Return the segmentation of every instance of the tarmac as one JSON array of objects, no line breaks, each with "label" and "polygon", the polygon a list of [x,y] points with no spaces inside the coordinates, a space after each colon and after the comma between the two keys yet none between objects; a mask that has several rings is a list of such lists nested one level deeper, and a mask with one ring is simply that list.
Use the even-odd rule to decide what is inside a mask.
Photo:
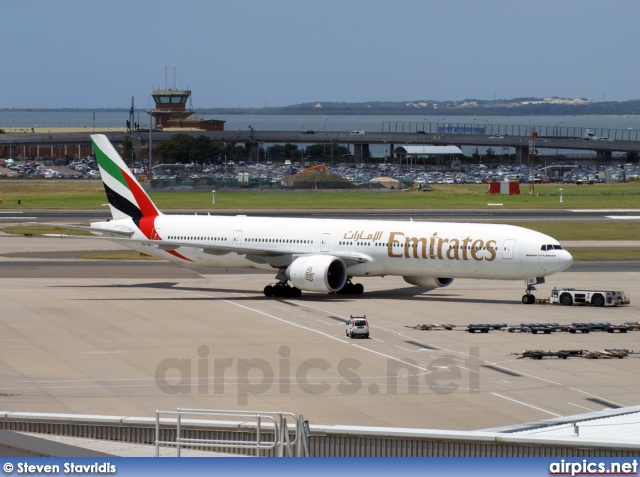
[{"label": "tarmac", "polygon": [[[524,284],[518,281],[456,280],[450,287],[424,292],[396,277],[361,279],[366,291],[360,296],[305,294],[296,299],[264,298],[262,288],[274,280],[273,273],[191,270],[161,261],[109,261],[77,258],[77,251],[121,250],[116,244],[80,239],[25,238],[0,234],[0,410],[153,417],[155,410],[186,408],[285,411],[301,414],[314,424],[380,426],[461,430],[477,430],[618,407],[640,404],[640,354],[621,359],[520,359],[512,353],[527,349],[547,350],[624,348],[640,352],[637,333],[541,334],[496,332],[470,334],[463,331],[469,323],[576,322],[639,322],[640,270],[621,271],[602,266],[602,272],[568,271],[549,277],[535,295],[548,297],[553,286],[562,287],[622,290],[631,296],[630,306],[601,308],[521,304]],[[367,317],[372,339],[351,340],[345,336],[345,323],[351,315]],[[425,331],[409,328],[420,323],[451,323],[455,330]]]}]

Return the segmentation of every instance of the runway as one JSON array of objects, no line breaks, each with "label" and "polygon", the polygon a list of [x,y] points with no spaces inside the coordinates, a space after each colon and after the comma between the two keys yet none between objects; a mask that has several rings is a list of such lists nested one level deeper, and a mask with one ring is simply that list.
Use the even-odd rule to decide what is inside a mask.
[{"label": "runway", "polygon": [[[548,359],[537,362],[510,354],[525,349],[587,349],[624,348],[638,350],[636,333],[618,334],[601,333],[536,335],[499,332],[472,334],[461,331],[420,331],[408,327],[421,323],[450,323],[463,327],[470,323],[495,323],[599,321],[621,322],[638,320],[640,266],[611,263],[576,264],[568,271],[549,277],[536,293],[544,297],[555,286],[620,289],[632,295],[629,307],[597,308],[524,305],[519,301],[525,287],[521,282],[457,280],[449,287],[423,293],[396,277],[362,279],[366,293],[359,297],[305,293],[300,299],[266,299],[261,289],[274,278],[271,273],[192,270],[157,261],[106,262],[76,258],[77,251],[115,250],[117,245],[92,241],[0,236],[0,241],[0,343],[0,409],[10,411],[152,416],[156,409],[194,408],[280,410],[302,414],[313,423],[469,430],[493,427],[640,403],[640,369],[634,356],[616,360]],[[373,337],[368,340],[349,340],[343,323],[352,315],[367,316]]]}]

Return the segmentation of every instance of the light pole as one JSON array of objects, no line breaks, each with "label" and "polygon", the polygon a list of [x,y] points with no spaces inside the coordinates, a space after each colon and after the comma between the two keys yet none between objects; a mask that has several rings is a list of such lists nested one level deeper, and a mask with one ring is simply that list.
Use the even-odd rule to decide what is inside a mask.
[{"label": "light pole", "polygon": [[[554,137],[557,137],[557,129],[559,126],[559,125],[564,123],[564,121],[561,121],[560,123],[559,121],[554,129]],[[558,156],[558,150],[556,146],[556,161]],[[561,201],[562,203],[562,200]]]},{"label": "light pole", "polygon": [[304,131],[304,128],[303,123],[300,123],[301,127],[301,161],[305,160],[304,159],[304,138],[302,135]]},{"label": "light pole", "polygon": [[[437,124],[437,128],[438,130],[439,126],[441,120],[443,123],[442,133],[442,137],[444,137],[445,131],[444,124],[445,118],[442,118],[438,120]],[[439,130],[436,132],[440,132]]]},{"label": "light pole", "polygon": [[[490,127],[490,124],[488,120],[482,119],[477,119],[475,118],[472,120],[477,121],[484,121],[487,125],[488,126]],[[484,130],[486,136],[486,129],[485,131]]]},{"label": "light pole", "polygon": [[151,110],[146,110],[146,113],[149,114],[150,121],[149,134],[149,148],[148,171],[148,179],[150,182],[153,178],[152,159],[152,118],[153,118]]},{"label": "light pole", "polygon": [[10,140],[9,153],[9,157],[7,158],[11,159],[12,153],[11,155],[12,145],[12,125],[11,121],[9,121],[10,129],[9,127]]},{"label": "light pole", "polygon": [[324,120],[323,127],[323,131],[325,136],[325,140],[323,143],[323,160],[325,160],[326,156],[326,123],[329,119],[328,118]]},{"label": "light pole", "polygon": [[405,141],[406,147],[406,171],[408,174],[410,156],[409,151],[409,146],[410,142]]},{"label": "light pole", "polygon": [[334,142],[332,138],[331,143],[331,166],[334,166]]}]

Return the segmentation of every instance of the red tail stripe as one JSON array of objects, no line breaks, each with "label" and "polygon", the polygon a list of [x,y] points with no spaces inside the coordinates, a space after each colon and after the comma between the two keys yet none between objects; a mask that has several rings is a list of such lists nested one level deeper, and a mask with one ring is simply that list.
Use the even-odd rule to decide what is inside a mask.
[{"label": "red tail stripe", "polygon": [[159,213],[155,206],[141,187],[137,181],[124,171],[121,168],[121,172],[139,207],[143,217],[157,216]]},{"label": "red tail stripe", "polygon": [[[149,217],[145,216],[140,219],[138,226],[141,232],[149,239],[157,240],[161,240],[161,238],[152,238],[152,235],[155,229],[155,220],[156,216]],[[157,231],[156,234],[157,236]]]}]

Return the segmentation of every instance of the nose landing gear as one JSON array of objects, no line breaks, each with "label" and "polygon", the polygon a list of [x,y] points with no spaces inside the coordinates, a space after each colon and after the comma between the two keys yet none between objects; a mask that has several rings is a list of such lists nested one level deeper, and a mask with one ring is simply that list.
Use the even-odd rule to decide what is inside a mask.
[{"label": "nose landing gear", "polygon": [[536,301],[536,297],[530,292],[536,290],[535,286],[531,285],[528,285],[525,294],[522,298],[522,303],[525,304],[534,304]]},{"label": "nose landing gear", "polygon": [[522,304],[532,304],[536,303],[536,297],[530,292],[536,290],[535,285],[537,284],[541,284],[545,283],[545,277],[538,277],[536,278],[525,279],[525,283],[527,287],[525,293],[522,298]]}]

